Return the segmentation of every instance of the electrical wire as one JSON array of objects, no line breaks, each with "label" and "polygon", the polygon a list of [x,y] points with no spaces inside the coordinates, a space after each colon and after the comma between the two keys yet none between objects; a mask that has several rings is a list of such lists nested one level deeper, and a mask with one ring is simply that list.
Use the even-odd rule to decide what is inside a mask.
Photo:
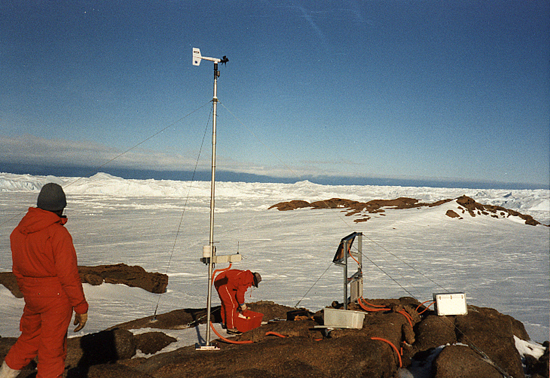
[{"label": "electrical wire", "polygon": [[401,356],[398,349],[397,348],[393,343],[386,339],[378,337],[371,337],[372,340],[375,340],[382,341],[390,345],[394,350],[395,351],[399,361],[399,366],[401,369],[402,365],[402,361]]}]

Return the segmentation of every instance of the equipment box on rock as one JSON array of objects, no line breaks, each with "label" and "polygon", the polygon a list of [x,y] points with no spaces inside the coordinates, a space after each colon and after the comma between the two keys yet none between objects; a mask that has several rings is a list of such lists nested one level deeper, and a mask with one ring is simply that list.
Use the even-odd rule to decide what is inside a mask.
[{"label": "equipment box on rock", "polygon": [[436,307],[437,315],[441,316],[452,315],[466,315],[467,313],[466,297],[465,293],[441,293],[437,294],[433,294]]},{"label": "equipment box on rock", "polygon": [[360,329],[363,327],[363,323],[365,312],[348,310],[329,308],[324,308],[324,327],[329,328],[349,328]]}]

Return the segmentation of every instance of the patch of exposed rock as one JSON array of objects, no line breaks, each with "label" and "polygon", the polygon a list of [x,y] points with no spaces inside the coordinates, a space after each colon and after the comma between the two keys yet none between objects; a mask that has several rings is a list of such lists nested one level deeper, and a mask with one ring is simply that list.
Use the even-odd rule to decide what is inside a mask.
[{"label": "patch of exposed rock", "polygon": [[[83,283],[88,283],[92,285],[99,285],[103,283],[122,284],[132,287],[138,287],[153,293],[165,293],[168,283],[168,277],[166,274],[146,272],[141,266],[130,266],[122,263],[114,265],[104,265],[91,267],[83,266],[78,267],[80,278]],[[13,295],[18,298],[22,298],[23,296],[19,289],[15,276],[12,272],[0,272],[0,283],[10,290]]]},{"label": "patch of exposed rock", "polygon": [[[346,216],[356,216],[355,223],[364,222],[371,218],[367,214],[384,213],[386,209],[404,209],[426,207],[435,207],[453,201],[453,199],[440,200],[432,203],[423,203],[416,199],[404,197],[401,197],[396,199],[388,200],[377,199],[366,202],[362,202],[337,198],[312,202],[297,200],[279,203],[272,205],[269,209],[275,208],[281,211],[293,210],[302,208],[321,209],[344,209],[347,211]],[[447,210],[446,215],[452,218],[457,218],[462,219],[462,214],[468,213],[472,217],[484,215],[496,218],[506,218],[512,216],[516,216],[524,220],[525,224],[534,226],[542,224],[529,215],[522,214],[516,211],[499,206],[481,204],[466,195],[455,199],[458,205],[456,210]]]},{"label": "patch of exposed rock", "polygon": [[[369,300],[368,310],[382,305],[384,310],[366,312],[362,329],[335,329],[329,332],[317,326],[323,325],[323,311],[313,313],[305,309],[296,309],[269,302],[250,303],[251,310],[265,313],[267,324],[231,339],[235,341],[253,341],[248,344],[235,344],[215,340],[221,349],[217,351],[197,351],[193,345],[165,353],[158,353],[148,358],[136,357],[137,350],[149,355],[161,350],[176,340],[163,333],[163,329],[178,329],[195,326],[197,322],[204,322],[205,309],[175,311],[152,318],[138,319],[101,332],[69,340],[65,377],[76,378],[114,377],[123,378],[160,377],[164,378],[197,377],[351,377],[397,378],[403,368],[423,363],[428,364],[429,377],[440,378],[501,377],[506,374],[515,378],[525,377],[525,373],[537,377],[548,377],[548,343],[545,355],[539,359],[527,358],[523,361],[515,347],[514,336],[524,340],[529,339],[522,323],[493,309],[468,306],[468,315],[440,317],[411,298]],[[0,360],[4,357],[15,338],[0,338]],[[128,330],[142,327],[155,328],[151,332],[135,335]],[[33,377],[35,362],[25,369],[19,377]],[[348,308],[358,311],[365,311],[365,307],[355,303]],[[336,302],[332,307],[341,307]]]},{"label": "patch of exposed rock", "polygon": [[157,272],[151,273],[139,266],[130,266],[122,263],[114,265],[103,265],[91,267],[83,266],[79,266],[79,272],[82,282],[94,285],[98,285],[102,283],[123,284],[132,287],[138,287],[143,289],[152,293],[165,293],[168,283],[168,276]]},{"label": "patch of exposed rock", "polygon": [[489,205],[483,205],[477,202],[471,198],[466,196],[462,196],[458,198],[457,197],[456,202],[465,208],[472,217],[475,217],[477,213],[477,215],[489,215],[496,218],[502,217],[517,216],[525,221],[525,224],[535,226],[541,224],[541,223],[535,220],[532,216],[519,213],[519,212],[499,206]]}]

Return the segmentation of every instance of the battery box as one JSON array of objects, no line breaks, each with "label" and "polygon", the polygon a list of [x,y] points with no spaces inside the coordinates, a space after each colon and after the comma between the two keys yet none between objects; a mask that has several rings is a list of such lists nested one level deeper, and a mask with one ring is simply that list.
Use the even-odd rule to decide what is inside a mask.
[{"label": "battery box", "polygon": [[441,316],[452,315],[466,315],[467,313],[466,297],[465,293],[438,293],[433,295],[436,306],[437,315]]}]

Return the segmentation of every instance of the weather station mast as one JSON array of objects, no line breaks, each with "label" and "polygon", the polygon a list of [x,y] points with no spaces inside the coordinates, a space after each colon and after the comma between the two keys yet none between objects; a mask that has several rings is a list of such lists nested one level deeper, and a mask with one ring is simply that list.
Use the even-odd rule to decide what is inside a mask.
[{"label": "weather station mast", "polygon": [[198,350],[215,350],[220,349],[210,343],[212,325],[211,320],[212,288],[214,268],[216,263],[229,263],[241,261],[242,257],[239,253],[232,255],[217,256],[214,238],[215,193],[216,152],[216,148],[217,140],[216,136],[217,128],[217,105],[218,101],[217,94],[217,81],[220,75],[218,68],[219,63],[225,64],[229,61],[225,55],[222,59],[202,56],[199,48],[193,48],[193,66],[199,66],[202,59],[203,60],[214,62],[214,73],[213,96],[212,102],[213,106],[212,137],[211,179],[210,217],[209,238],[209,244],[203,247],[203,256],[200,261],[208,265],[207,313],[207,324],[205,340],[205,345],[196,346]]}]

